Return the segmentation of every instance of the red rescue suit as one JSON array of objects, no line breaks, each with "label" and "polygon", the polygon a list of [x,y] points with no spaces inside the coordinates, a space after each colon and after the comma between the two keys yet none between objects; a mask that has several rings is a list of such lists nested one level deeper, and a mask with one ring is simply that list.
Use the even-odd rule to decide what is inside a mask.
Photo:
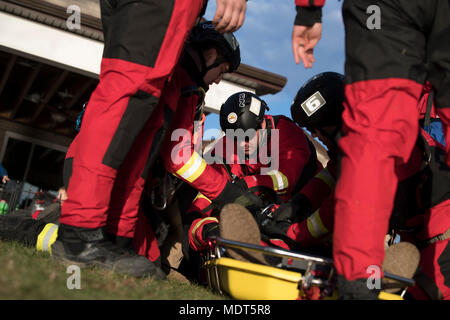
[{"label": "red rescue suit", "polygon": [[213,166],[207,163],[202,156],[202,152],[199,149],[200,144],[196,142],[195,136],[201,136],[202,123],[196,118],[197,106],[203,103],[204,94],[194,92],[201,89],[193,89],[191,96],[192,102],[189,107],[185,107],[176,115],[169,133],[165,141],[161,151],[161,156],[166,170],[187,183],[210,199],[215,199],[223,190],[228,180],[227,175],[219,171]]},{"label": "red rescue suit", "polygon": [[[418,192],[416,179],[420,179],[423,161],[423,150],[417,143],[407,163],[397,165],[395,170],[400,182],[394,208],[394,212],[391,218],[391,227],[395,227],[399,218],[407,221],[402,221],[401,226],[403,230],[407,228],[420,230],[416,232],[400,232],[401,240],[415,243],[421,250],[421,258],[420,265],[423,276],[431,280],[425,283],[431,283],[438,288],[443,299],[450,299],[450,276],[448,269],[450,262],[450,248],[449,239],[429,243],[429,239],[442,235],[450,228],[450,200],[445,198],[445,191],[438,191],[437,199],[444,199],[429,209],[419,209],[420,205],[426,206],[423,200],[415,198]],[[333,191],[333,179],[337,176],[331,159],[327,166],[330,175],[324,175],[323,171],[313,179],[299,192],[309,196],[314,208],[320,201],[316,194],[329,195],[320,207],[307,220],[291,225],[287,231],[287,236],[303,247],[314,246],[329,238],[334,226],[335,217],[333,196],[329,193]],[[415,299],[430,298],[431,294],[417,285],[409,290]],[[428,133],[422,132],[423,136],[427,139],[429,145],[433,148],[444,148],[429,137]],[[440,188],[448,188],[448,184],[440,183]],[[424,280],[419,280],[421,285]],[[403,217],[410,215],[407,219]]]},{"label": "red rescue suit", "polygon": [[[231,143],[234,147],[234,142],[225,136],[219,140],[212,151],[213,154],[220,153],[219,159],[227,159],[224,164],[215,163],[211,166],[223,176],[244,179],[249,188],[257,191],[259,187],[265,187],[273,190],[285,201],[289,200],[294,190],[298,190],[303,185],[323,167],[316,157],[315,150],[301,129],[285,116],[274,116],[266,115],[265,120],[268,128],[277,129],[279,134],[278,158],[277,162],[280,166],[275,170],[271,170],[266,174],[261,174],[262,168],[268,168],[270,164],[252,163],[248,160],[239,161],[237,150],[233,147],[233,154],[227,154],[227,144]],[[207,223],[218,223],[217,217],[211,217],[212,212],[210,208],[211,200],[201,192],[194,200],[186,215],[191,215],[190,241],[191,247],[201,251],[206,245],[201,236],[203,228]],[[261,154],[270,155],[271,143],[262,145]],[[211,188],[215,188],[215,180],[211,180]]]},{"label": "red rescue suit", "polygon": [[108,231],[116,235],[130,238],[134,236],[139,207],[139,202],[145,179],[154,160],[169,125],[171,116],[178,107],[181,88],[191,81],[188,75],[179,67],[174,70],[189,32],[198,16],[203,4],[202,0],[190,1],[184,0],[173,2],[142,0],[135,1],[119,0],[114,2],[101,1],[101,8],[105,45],[101,66],[100,81],[87,106],[80,132],[73,141],[66,156],[65,174],[68,197],[63,207],[60,222],[72,226],[90,228],[106,227]]},{"label": "red rescue suit", "polygon": [[[350,280],[368,277],[367,267],[371,265],[381,266],[384,259],[383,241],[393,207],[398,178],[395,169],[397,164],[407,162],[411,155],[419,130],[417,105],[425,80],[429,80],[435,92],[436,110],[443,124],[446,144],[446,163],[450,168],[450,91],[450,50],[448,41],[443,41],[450,32],[450,5],[448,1],[397,1],[379,1],[375,4],[380,8],[382,28],[368,28],[367,22],[368,18],[367,9],[374,2],[363,0],[346,0],[343,5],[343,15],[346,32],[346,103],[343,115],[343,136],[339,143],[342,156],[340,175],[335,194],[335,219],[333,245],[333,254],[338,274]],[[298,6],[309,6],[310,1],[296,0]]]}]

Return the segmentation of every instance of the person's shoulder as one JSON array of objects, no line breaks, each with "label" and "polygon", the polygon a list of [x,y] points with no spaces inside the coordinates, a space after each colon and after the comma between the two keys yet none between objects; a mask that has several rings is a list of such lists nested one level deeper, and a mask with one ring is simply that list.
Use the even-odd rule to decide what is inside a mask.
[{"label": "person's shoulder", "polygon": [[276,128],[281,130],[285,129],[289,129],[299,133],[304,134],[303,130],[291,119],[286,116],[282,115],[276,115],[271,117],[274,119],[275,125]]}]

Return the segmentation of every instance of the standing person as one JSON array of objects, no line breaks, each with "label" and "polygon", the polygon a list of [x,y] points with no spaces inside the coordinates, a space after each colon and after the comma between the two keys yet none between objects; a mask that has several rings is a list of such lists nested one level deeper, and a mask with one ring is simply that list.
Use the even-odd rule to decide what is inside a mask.
[{"label": "standing person", "polygon": [[[68,198],[62,208],[58,238],[53,247],[53,254],[56,258],[72,262],[80,262],[129,271],[134,274],[149,275],[155,274],[157,268],[147,259],[134,255],[130,255],[119,248],[115,242],[133,238],[139,207],[139,201],[147,171],[145,167],[151,167],[169,125],[171,116],[175,112],[179,93],[168,96],[166,92],[176,91],[184,75],[174,75],[174,68],[181,54],[184,43],[201,10],[205,10],[206,1],[108,0],[100,1],[105,46],[102,60],[99,84],[93,93],[87,106],[80,131],[72,143],[66,156],[65,173]],[[218,1],[215,23],[221,31],[235,30],[242,25],[246,6],[245,0]],[[116,240],[106,240],[105,231],[112,235]]]},{"label": "standing person", "polygon": [[[237,69],[240,63],[240,50],[238,42],[232,33],[221,34],[215,30],[212,22],[206,21],[200,23],[194,27],[186,44],[185,50],[180,63],[181,67],[189,74],[192,80],[182,84],[177,110],[183,110],[175,115],[171,126],[160,152],[161,160],[167,170],[166,174],[173,175],[188,185],[208,195],[219,209],[228,203],[235,202],[250,206],[258,206],[259,198],[247,191],[247,188],[229,181],[226,174],[218,172],[215,168],[207,164],[202,157],[200,148],[202,136],[202,127],[197,125],[204,117],[203,112],[205,93],[213,83],[219,84],[224,73],[231,72]],[[146,242],[137,239],[149,234],[144,224],[138,224],[135,239],[138,252],[149,257],[155,254],[155,250],[141,245]],[[188,194],[183,193],[182,197],[189,197]]]},{"label": "standing person", "polygon": [[[378,1],[375,19],[379,19],[379,27],[369,27],[367,11],[373,2],[346,0],[343,5],[343,15],[346,32],[346,102],[343,117],[343,135],[339,143],[342,158],[335,196],[336,211],[333,244],[334,259],[339,276],[341,297],[347,299],[375,298],[377,294],[366,287],[367,267],[373,265],[381,267],[384,255],[383,242],[393,205],[398,178],[394,169],[396,163],[405,163],[411,155],[419,129],[417,105],[425,80],[429,80],[433,88],[437,112],[443,124],[446,144],[445,161],[450,168],[450,93],[447,89],[450,85],[450,19],[450,3],[446,1]],[[298,63],[301,59],[305,67],[311,67],[314,60],[313,49],[321,35],[320,7],[325,1],[312,1],[318,7],[303,10],[311,1],[296,0],[299,13],[294,30],[292,39],[294,56]]]},{"label": "standing person", "polygon": [[2,180],[1,180],[4,184],[8,182],[9,180],[10,182],[9,176],[8,178],[8,174],[6,170],[1,164],[0,162],[0,176]]},{"label": "standing person", "polygon": [[[179,113],[177,118],[180,122],[174,121],[174,127],[190,121],[188,128],[183,132],[192,132],[193,120],[203,112],[204,92],[213,83],[218,83],[225,72],[232,72],[237,68],[240,62],[240,50],[236,40],[232,34],[221,34],[214,29],[214,25],[210,22],[203,22],[194,26],[179,62],[175,69],[173,77],[177,86],[167,86],[166,94],[171,97],[178,96],[176,109],[185,111]],[[15,240],[31,246],[36,245],[38,250],[48,251],[54,255],[60,255],[61,245],[50,246],[56,241],[60,215],[59,211],[44,210],[34,221],[29,215],[13,216],[0,220],[0,239]],[[154,262],[159,267],[160,254],[157,241],[148,216],[143,214],[143,210],[140,208],[133,239],[128,241],[124,238],[116,239],[116,243],[120,242],[123,247],[132,250]],[[59,189],[58,196],[62,207],[67,199],[64,187]],[[148,178],[152,178],[151,173]],[[243,194],[247,190],[242,190]]]}]

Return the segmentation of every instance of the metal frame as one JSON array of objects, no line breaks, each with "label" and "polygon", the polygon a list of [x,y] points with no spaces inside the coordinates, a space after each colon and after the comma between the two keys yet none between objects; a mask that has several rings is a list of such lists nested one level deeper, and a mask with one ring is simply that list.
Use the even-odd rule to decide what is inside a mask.
[{"label": "metal frame", "polygon": [[[307,266],[299,284],[299,288],[307,289],[312,285],[318,286],[325,289],[324,295],[327,295],[333,291],[334,287],[332,279],[335,274],[335,270],[333,260],[327,257],[315,256],[298,252],[291,251],[280,248],[268,247],[231,240],[225,239],[220,237],[211,238],[210,245],[210,249],[205,258],[207,261],[213,259],[218,259],[222,257],[221,250],[223,248],[227,248],[244,249],[282,258],[287,258],[299,261],[307,262]],[[383,272],[385,277],[402,283],[405,287],[414,286],[415,280],[395,275],[387,272]],[[315,265],[323,265],[331,268],[330,273],[326,279],[323,279],[315,277],[312,272],[314,269]],[[213,269],[214,275],[214,279],[217,285],[218,290],[222,295],[217,267],[215,265]],[[207,269],[208,280],[211,280],[209,267]],[[401,295],[402,297],[405,292],[406,288]],[[327,290],[331,287],[331,291]],[[209,286],[212,287],[212,286],[209,282]]]}]

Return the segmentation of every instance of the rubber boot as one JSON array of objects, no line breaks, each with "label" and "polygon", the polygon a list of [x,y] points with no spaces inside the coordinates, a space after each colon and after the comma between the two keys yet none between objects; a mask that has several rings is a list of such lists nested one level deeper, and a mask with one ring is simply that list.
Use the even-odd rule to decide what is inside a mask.
[{"label": "rubber boot", "polygon": [[58,230],[58,238],[52,246],[52,257],[66,264],[77,264],[83,266],[96,266],[116,272],[130,275],[136,277],[153,277],[157,279],[165,279],[166,277],[163,271],[152,262],[146,258],[138,255],[131,250],[122,248],[108,239],[107,235],[104,228],[91,229],[77,227],[61,224]]},{"label": "rubber boot", "polygon": [[[239,204],[227,204],[222,210],[220,214],[219,226],[220,228],[220,236],[225,239],[258,245],[260,245],[261,235],[256,221],[248,210]],[[250,250],[227,248],[227,254],[233,258],[242,261],[264,264],[268,264],[267,263],[262,253]]]}]

